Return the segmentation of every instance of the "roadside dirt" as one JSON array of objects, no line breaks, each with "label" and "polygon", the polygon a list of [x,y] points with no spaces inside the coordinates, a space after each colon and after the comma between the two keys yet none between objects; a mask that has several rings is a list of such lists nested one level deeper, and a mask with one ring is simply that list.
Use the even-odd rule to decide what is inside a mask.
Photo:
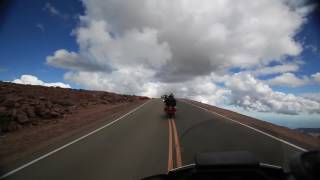
[{"label": "roadside dirt", "polygon": [[298,145],[307,149],[319,149],[320,147],[320,138],[317,138],[313,136],[306,134],[290,129],[286,127],[280,126],[267,122],[235,112],[206,104],[195,101],[185,99],[185,101],[189,102],[190,103],[204,108],[217,113],[234,120],[250,126],[272,135],[276,137],[281,138],[288,141]]},{"label": "roadside dirt", "polygon": [[[1,130],[0,143],[0,165],[7,165],[40,151],[47,149],[51,146],[79,136],[113,120],[128,112],[149,99],[145,97],[122,95],[112,93],[97,91],[78,90],[26,85],[22,85],[0,82],[0,110],[0,126]],[[19,116],[23,117],[24,121],[20,121]]]}]

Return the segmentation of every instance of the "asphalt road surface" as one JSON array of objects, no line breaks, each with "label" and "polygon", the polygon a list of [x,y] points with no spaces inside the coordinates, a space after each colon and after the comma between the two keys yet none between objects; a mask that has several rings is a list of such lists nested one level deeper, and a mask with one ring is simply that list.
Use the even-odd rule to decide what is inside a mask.
[{"label": "asphalt road surface", "polygon": [[153,99],[125,116],[87,135],[53,151],[47,152],[50,154],[39,154],[35,160],[17,167],[8,173],[0,174],[1,179],[18,179],[25,180],[30,179],[34,180],[39,179],[53,180],[62,179],[78,179],[76,180],[89,179],[93,180],[108,179],[137,179],[156,174],[167,173],[170,169],[193,163],[193,159],[196,153],[203,152],[209,152],[241,150],[246,150],[252,153],[256,156],[263,162],[286,167],[288,157],[299,150],[287,144],[221,117],[208,112],[184,102],[179,101],[177,106],[178,110],[176,117],[172,119],[168,119],[163,112],[163,102],[159,99]]}]

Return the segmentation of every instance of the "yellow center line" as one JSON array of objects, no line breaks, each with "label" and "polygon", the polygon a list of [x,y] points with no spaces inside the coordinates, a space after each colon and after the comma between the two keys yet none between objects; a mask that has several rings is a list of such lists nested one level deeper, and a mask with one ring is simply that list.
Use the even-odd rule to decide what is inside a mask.
[{"label": "yellow center line", "polygon": [[169,172],[172,168],[173,170],[173,154],[172,150],[173,152],[172,143],[172,132],[171,119],[168,120],[169,128],[169,145],[168,160],[168,170]]},{"label": "yellow center line", "polygon": [[176,160],[176,165],[177,167],[181,167],[182,165],[182,160],[181,155],[180,144],[178,135],[176,125],[174,120],[173,119],[171,120],[172,124],[174,137],[175,143]]}]

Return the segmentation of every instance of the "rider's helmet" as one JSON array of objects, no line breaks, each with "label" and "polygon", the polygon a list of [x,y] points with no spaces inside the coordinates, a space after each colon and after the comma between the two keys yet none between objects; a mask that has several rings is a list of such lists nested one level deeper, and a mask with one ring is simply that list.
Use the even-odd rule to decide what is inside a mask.
[{"label": "rider's helmet", "polygon": [[170,93],[169,97],[172,98],[174,97],[173,93]]}]

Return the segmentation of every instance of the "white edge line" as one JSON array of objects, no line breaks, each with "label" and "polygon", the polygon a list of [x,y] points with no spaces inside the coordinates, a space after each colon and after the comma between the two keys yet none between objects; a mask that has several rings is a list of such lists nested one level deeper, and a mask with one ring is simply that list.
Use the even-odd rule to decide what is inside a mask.
[{"label": "white edge line", "polygon": [[148,101],[140,105],[134,109],[120,117],[113,121],[91,132],[83,136],[68,143],[54,150],[39,157],[19,167],[4,174],[0,176],[0,179],[2,179],[11,175],[33,164],[55,153],[77,142],[99,131],[109,126],[110,126],[118,121],[134,112],[152,100],[148,100]]},{"label": "white edge line", "polygon": [[[169,171],[170,172],[172,172],[178,170],[187,168],[192,167],[198,166],[197,165],[193,163],[191,164],[186,165],[179,167],[175,168]],[[273,168],[282,169],[284,169],[280,166],[275,165],[264,163],[259,163],[260,166]]]},{"label": "white edge line", "polygon": [[250,126],[237,121],[233,119],[220,114],[213,111],[211,111],[207,109],[194,104],[188,102],[184,100],[181,100],[184,102],[188,104],[199,108],[206,111],[210,111],[209,112],[224,118],[239,124],[246,127],[263,134],[274,139],[286,144],[300,150],[306,152],[304,151],[308,151],[307,150],[303,148],[289,142],[280,138],[274,136],[263,131],[257,129]]},{"label": "white edge line", "polygon": [[260,166],[273,168],[280,169],[284,169],[280,166],[275,165],[264,163],[259,163]]},{"label": "white edge line", "polygon": [[191,164],[190,164],[179,167],[171,169],[169,172],[172,172],[178,170],[187,168],[191,167],[195,167],[197,165],[193,163]]}]

